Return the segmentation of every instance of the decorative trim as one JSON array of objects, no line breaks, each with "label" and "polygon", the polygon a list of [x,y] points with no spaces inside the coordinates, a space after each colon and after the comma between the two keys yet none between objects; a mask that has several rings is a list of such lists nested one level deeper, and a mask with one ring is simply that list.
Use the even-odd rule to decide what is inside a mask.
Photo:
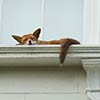
[{"label": "decorative trim", "polygon": [[87,90],[86,88],[87,96],[88,96],[90,100],[100,100],[100,58],[98,59],[93,59],[95,58],[91,59],[82,59],[83,67],[85,70],[87,74],[86,73],[87,83]]},{"label": "decorative trim", "polygon": [[[3,37],[1,36],[2,30],[2,10],[3,4],[3,0],[0,0],[0,37]],[[0,42],[1,40],[3,38],[0,38]]]},{"label": "decorative trim", "polygon": [[41,32],[40,39],[42,39],[43,41],[44,35],[43,36],[44,31],[44,12],[45,4],[45,0],[42,0],[42,4],[41,15]]},{"label": "decorative trim", "polygon": [[[59,59],[60,45],[35,45],[31,46],[19,45],[12,46],[0,45],[0,68],[1,66],[4,67],[20,67],[24,66],[29,67],[30,64],[30,67],[48,67],[53,68],[57,67],[60,68]],[[78,65],[77,66],[81,65],[81,60],[82,58],[82,62],[83,68],[84,68],[86,72],[87,86],[86,90],[87,96],[88,96],[90,100],[100,100],[100,46],[92,46],[74,45],[69,48],[67,56],[68,59],[66,59],[62,68],[67,66],[69,62],[69,58],[72,64],[75,66],[76,62]],[[77,63],[76,61],[76,60],[80,60]],[[73,63],[74,61],[75,63]],[[22,63],[23,62],[25,63]]]},{"label": "decorative trim", "polygon": [[[10,46],[4,45],[0,45],[0,65],[7,65],[7,66],[13,63],[9,63],[10,62],[15,62],[15,63],[19,61],[18,65],[15,66],[22,66],[21,60],[23,59],[22,63],[25,59],[25,62],[26,64],[30,62],[31,63],[33,64],[34,61],[35,65],[34,63],[35,66],[41,65],[39,66],[43,66],[49,63],[50,63],[50,66],[59,66],[59,59],[60,45],[38,45],[28,46],[22,45],[24,46],[20,45]],[[74,45],[70,47],[67,55],[67,58],[70,58],[71,62],[72,65],[74,61],[74,60],[71,59],[80,60],[78,61],[81,65],[81,61],[80,59],[84,59],[83,58],[87,60],[87,58],[90,59],[91,63],[96,63],[97,65],[99,62],[100,61],[96,59],[98,59],[100,58],[100,46],[86,46],[78,45]],[[66,59],[63,66],[67,66],[68,60],[70,59]],[[92,61],[92,57],[93,58],[97,60],[94,62]],[[39,64],[38,61],[40,58],[41,62]],[[1,62],[4,61],[4,59],[6,63]],[[49,62],[45,62],[46,59]],[[11,60],[9,62],[8,61],[8,60]],[[79,58],[79,59],[75,59],[77,58]],[[89,61],[90,60],[86,61],[89,62]],[[44,60],[44,64],[43,62]],[[86,65],[88,65],[87,63]],[[38,63],[35,63],[36,62]],[[84,63],[85,65],[85,62]]]},{"label": "decorative trim", "polygon": [[83,27],[83,44],[100,44],[100,0],[84,0],[84,13],[83,24],[84,22]]},{"label": "decorative trim", "polygon": [[[60,45],[34,45],[30,46],[26,45],[14,45],[16,46],[10,45],[0,45],[0,54],[3,53],[9,53],[9,52],[13,54],[14,53],[21,53],[19,54],[26,52],[24,53],[28,53],[32,52],[30,53],[36,53],[34,54],[39,53],[52,53],[56,54],[59,53],[60,49]],[[94,61],[99,63],[99,59],[97,58],[100,58],[100,46],[90,46],[86,45],[88,46],[84,45],[73,45],[69,48],[67,57],[73,57],[88,58],[93,58],[97,59]],[[87,61],[87,63],[93,62],[94,63],[92,60],[93,59],[86,59]]]}]

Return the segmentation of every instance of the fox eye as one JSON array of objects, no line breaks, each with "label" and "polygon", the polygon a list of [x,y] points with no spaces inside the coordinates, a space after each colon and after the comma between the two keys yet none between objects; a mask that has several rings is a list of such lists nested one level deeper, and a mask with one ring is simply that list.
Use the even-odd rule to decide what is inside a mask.
[{"label": "fox eye", "polygon": [[27,41],[27,39],[24,39],[24,41]]},{"label": "fox eye", "polygon": [[37,39],[33,37],[34,38],[30,38],[33,40]]}]

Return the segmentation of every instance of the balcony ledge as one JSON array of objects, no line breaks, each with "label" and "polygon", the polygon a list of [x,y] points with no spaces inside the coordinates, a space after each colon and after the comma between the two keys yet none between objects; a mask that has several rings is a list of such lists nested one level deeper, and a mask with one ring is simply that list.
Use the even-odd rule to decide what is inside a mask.
[{"label": "balcony ledge", "polygon": [[[28,67],[26,66],[31,67],[37,67],[46,66],[51,67],[53,66],[58,67],[59,65],[59,59],[60,45],[33,45],[35,46],[17,45],[13,46],[7,45],[0,45],[0,67],[8,67],[6,66],[16,67],[20,66]],[[63,65],[63,67],[66,66],[73,66],[71,65],[81,66],[81,59],[86,58],[86,59],[88,58],[92,59],[93,58],[99,58],[100,56],[100,46],[92,46],[78,45],[74,45],[70,47],[68,52],[67,56]]]},{"label": "balcony ledge", "polygon": [[[42,45],[26,46],[18,45],[12,46],[4,45],[0,45],[0,67],[23,67],[21,66],[28,67],[59,67],[59,59],[60,45]],[[88,96],[90,100],[100,100],[100,46],[80,45],[74,45],[69,48],[67,56],[63,65],[63,67],[67,67],[72,66],[74,67],[79,66],[83,66],[87,74],[86,76],[87,80],[87,96]]]}]

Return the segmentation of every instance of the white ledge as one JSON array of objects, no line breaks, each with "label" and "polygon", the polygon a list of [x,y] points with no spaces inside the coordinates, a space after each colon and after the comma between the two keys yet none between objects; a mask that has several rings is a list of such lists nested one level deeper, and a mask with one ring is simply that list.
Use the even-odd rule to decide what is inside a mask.
[{"label": "white ledge", "polygon": [[87,58],[89,59],[82,59],[83,67],[86,71],[87,75],[86,73],[87,83],[87,87],[86,91],[88,96],[90,100],[100,100],[100,58],[96,59],[97,58],[91,59]]},{"label": "white ledge", "polygon": [[[18,45],[12,46],[4,45],[0,45],[0,67],[23,67],[21,66],[28,67],[59,67],[59,59],[60,45],[42,45],[26,46]],[[86,89],[87,95],[88,96],[90,100],[100,100],[100,47],[99,45],[95,46],[81,45],[74,45],[69,48],[67,56],[63,65],[63,67],[65,67],[74,66],[72,67],[80,66],[82,65],[85,70],[87,74],[86,77],[87,81],[87,85]]]},{"label": "white ledge", "polygon": [[[58,67],[59,65],[59,59],[60,45],[36,45],[32,46],[20,45],[13,45],[15,46],[7,45],[0,45],[0,67],[9,66],[13,66],[11,67],[18,66],[16,67],[21,66],[19,67],[24,66],[24,67],[26,66],[35,67],[40,66],[38,67],[44,66],[48,66],[52,67],[53,66]],[[75,66],[81,65],[81,59],[84,58],[99,58],[100,56],[100,46],[91,46],[85,45],[87,46],[83,45],[74,45],[70,47],[66,58],[67,58],[64,63],[63,66],[68,66],[77,65]]]}]

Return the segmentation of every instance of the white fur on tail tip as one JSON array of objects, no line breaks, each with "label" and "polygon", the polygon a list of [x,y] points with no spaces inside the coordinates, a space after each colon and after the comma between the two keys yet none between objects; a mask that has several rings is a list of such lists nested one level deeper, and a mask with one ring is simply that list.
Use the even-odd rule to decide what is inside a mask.
[{"label": "white fur on tail tip", "polygon": [[60,64],[60,68],[62,68],[63,64]]}]

